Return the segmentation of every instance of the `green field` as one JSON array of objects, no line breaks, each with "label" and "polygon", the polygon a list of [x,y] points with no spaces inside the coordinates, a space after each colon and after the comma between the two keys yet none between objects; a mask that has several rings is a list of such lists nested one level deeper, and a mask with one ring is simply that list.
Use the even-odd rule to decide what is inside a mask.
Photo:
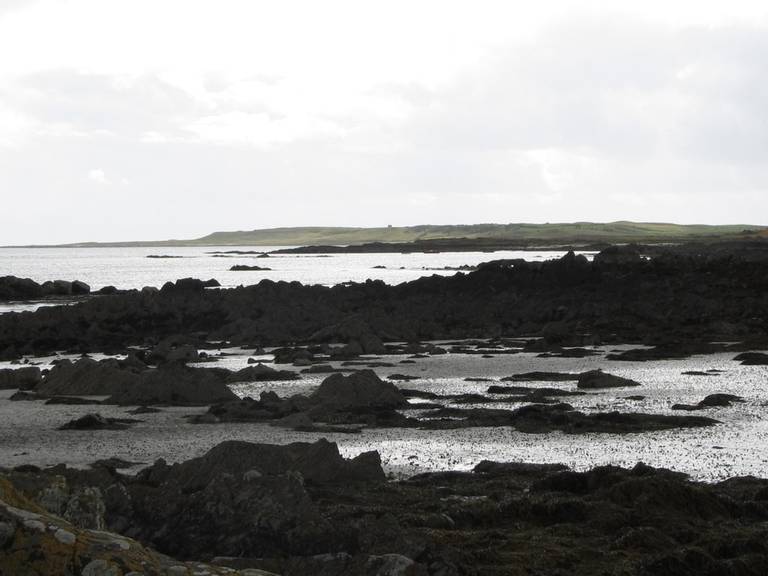
[{"label": "green field", "polygon": [[425,225],[405,227],[354,228],[350,227],[299,227],[263,229],[248,231],[216,232],[200,238],[187,240],[141,241],[102,243],[83,242],[67,246],[245,246],[350,245],[372,242],[409,242],[438,239],[491,239],[523,244],[574,244],[596,242],[643,242],[647,243],[670,242],[699,239],[724,239],[764,235],[768,228],[763,226],[745,225],[683,225],[664,223],[638,223],[623,221],[608,223],[591,223],[587,222],[534,224],[516,223],[506,224],[442,225]]}]

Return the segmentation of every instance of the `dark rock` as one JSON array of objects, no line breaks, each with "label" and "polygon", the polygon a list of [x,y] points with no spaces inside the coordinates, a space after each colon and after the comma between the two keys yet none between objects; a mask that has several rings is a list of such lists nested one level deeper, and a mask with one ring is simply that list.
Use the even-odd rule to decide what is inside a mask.
[{"label": "dark rock", "polygon": [[729,406],[734,402],[743,402],[743,398],[735,395],[723,393],[717,393],[706,396],[705,398],[695,405],[679,404],[674,404],[671,410],[694,411],[704,409],[710,407],[725,407]]},{"label": "dark rock", "polygon": [[42,379],[42,373],[39,367],[21,367],[23,368],[0,369],[0,390],[6,389],[11,390],[15,389],[24,390],[28,390],[34,388]]},{"label": "dark rock", "polygon": [[73,420],[59,427],[58,430],[122,430],[128,428],[129,425],[139,422],[141,420],[109,418],[96,413],[92,413]]},{"label": "dark rock", "polygon": [[135,415],[154,413],[162,412],[162,410],[158,408],[147,406],[140,406],[138,407],[127,411],[127,413]]},{"label": "dark rock", "polygon": [[54,396],[47,399],[45,403],[47,405],[95,405],[102,404],[102,402],[98,400],[73,396]]},{"label": "dark rock", "polygon": [[553,372],[546,372],[536,371],[525,373],[515,374],[511,376],[502,378],[501,381],[572,381],[579,380],[580,374]]},{"label": "dark rock", "polygon": [[310,397],[312,402],[339,410],[384,409],[396,409],[407,405],[407,400],[395,385],[381,380],[372,370],[365,370],[346,376],[335,374],[325,379],[318,388]]},{"label": "dark rock", "polygon": [[98,361],[85,357],[74,362],[65,359],[57,363],[35,388],[35,392],[42,396],[48,397],[57,396],[77,396],[110,395],[118,393],[125,389],[135,386],[140,380],[139,372],[121,367],[120,362],[113,359]]},{"label": "dark rock", "polygon": [[20,278],[13,276],[4,276],[0,278],[0,301],[17,300],[25,300],[39,298],[44,295],[42,288],[38,283],[28,278]]},{"label": "dark rock", "polygon": [[421,379],[417,376],[395,373],[388,376],[387,375],[387,379],[395,381],[407,381],[417,380]]},{"label": "dark rock", "polygon": [[91,290],[89,285],[79,280],[74,280],[71,285],[71,295],[85,295],[89,294]]},{"label": "dark rock", "polygon": [[494,476],[511,475],[509,474],[538,476],[545,474],[564,471],[568,469],[564,464],[535,464],[520,462],[499,462],[483,460],[474,467],[473,472],[477,474],[484,474]]},{"label": "dark rock", "polygon": [[234,265],[228,270],[233,271],[271,271],[271,268],[257,266],[241,265]]},{"label": "dark rock", "polygon": [[143,372],[138,380],[129,386],[123,387],[110,396],[106,403],[122,405],[178,405],[199,406],[238,399],[236,395],[228,388],[223,378],[218,373],[211,370],[192,368],[176,363],[170,363],[161,366],[156,369]]},{"label": "dark rock", "polygon": [[620,377],[606,373],[599,369],[582,373],[578,375],[578,380],[577,387],[583,389],[596,389],[622,387],[636,386],[640,386],[640,383],[630,379]]},{"label": "dark rock", "polygon": [[760,352],[746,352],[738,355],[733,359],[736,361],[740,361],[742,365],[768,365],[768,354]]},{"label": "dark rock", "polygon": [[287,370],[277,370],[259,362],[258,364],[249,366],[233,373],[228,379],[229,382],[242,382],[281,381],[300,380],[301,376],[295,372]]}]

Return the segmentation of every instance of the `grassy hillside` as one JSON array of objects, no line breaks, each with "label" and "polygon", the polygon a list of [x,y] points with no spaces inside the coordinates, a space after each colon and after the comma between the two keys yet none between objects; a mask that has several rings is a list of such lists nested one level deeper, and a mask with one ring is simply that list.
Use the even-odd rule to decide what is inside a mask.
[{"label": "grassy hillside", "polygon": [[683,225],[656,223],[615,222],[606,224],[587,223],[530,224],[425,225],[408,227],[356,228],[307,227],[299,228],[281,228],[236,232],[217,232],[191,242],[200,245],[298,245],[319,244],[346,245],[370,242],[407,242],[443,238],[486,238],[516,240],[535,240],[547,242],[578,241],[635,240],[639,241],[704,237],[716,237],[737,235],[746,230],[755,230],[759,227],[740,225],[721,226],[701,225]]},{"label": "grassy hillside", "polygon": [[583,222],[571,223],[523,224],[426,225],[403,227],[357,228],[347,227],[304,227],[264,229],[248,231],[216,232],[198,239],[149,242],[81,243],[70,246],[274,246],[299,245],[349,245],[373,242],[410,242],[422,240],[463,238],[484,238],[529,244],[533,242],[548,244],[603,242],[659,242],[698,239],[730,238],[753,234],[765,234],[768,228],[762,226],[742,225],[683,225],[664,223],[638,223],[622,221],[610,223],[595,223]]}]

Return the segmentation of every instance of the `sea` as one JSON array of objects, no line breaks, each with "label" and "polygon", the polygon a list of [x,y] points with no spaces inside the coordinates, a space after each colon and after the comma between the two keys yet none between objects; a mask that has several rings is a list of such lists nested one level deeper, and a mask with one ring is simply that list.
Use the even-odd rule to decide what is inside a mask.
[{"label": "sea", "polygon": [[[291,246],[225,246],[201,246],[197,247],[156,247],[18,248],[0,248],[0,276],[11,275],[34,280],[40,283],[49,280],[82,280],[94,291],[108,285],[121,289],[139,289],[145,286],[161,287],[164,283],[182,278],[216,279],[224,288],[255,284],[264,279],[276,281],[297,281],[304,284],[329,286],[347,282],[363,282],[369,279],[383,281],[388,284],[396,284],[435,274],[448,275],[457,273],[453,268],[476,265],[490,260],[523,258],[527,260],[539,261],[561,257],[563,251],[523,251],[414,253],[358,254],[276,254],[259,258],[257,254],[226,254],[222,252],[269,252]],[[0,302],[0,312],[31,310],[46,304],[39,302]],[[271,269],[264,271],[229,271],[235,265],[257,266]]]}]

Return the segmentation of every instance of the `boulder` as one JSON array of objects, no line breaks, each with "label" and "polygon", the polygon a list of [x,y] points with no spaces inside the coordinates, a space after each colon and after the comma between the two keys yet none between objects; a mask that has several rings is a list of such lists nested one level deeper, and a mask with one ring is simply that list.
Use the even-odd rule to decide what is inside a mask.
[{"label": "boulder", "polygon": [[91,290],[89,285],[84,282],[77,280],[72,282],[70,290],[72,295],[85,295],[89,294]]},{"label": "boulder", "polygon": [[640,386],[640,383],[633,380],[616,376],[602,371],[599,369],[582,373],[578,375],[577,387],[581,389],[597,389],[621,387],[629,387]]},{"label": "boulder", "polygon": [[334,408],[335,410],[390,409],[401,408],[408,405],[407,399],[394,384],[382,380],[371,370],[364,370],[346,376],[339,374],[334,374],[325,379],[318,388],[309,398],[312,402]]}]

